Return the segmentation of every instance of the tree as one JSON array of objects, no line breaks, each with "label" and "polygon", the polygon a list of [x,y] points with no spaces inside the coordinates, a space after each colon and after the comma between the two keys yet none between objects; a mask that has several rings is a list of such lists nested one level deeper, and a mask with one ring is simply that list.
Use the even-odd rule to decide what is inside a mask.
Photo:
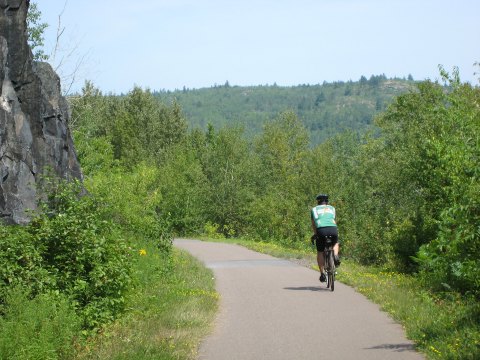
[{"label": "tree", "polygon": [[161,161],[168,147],[177,143],[183,139],[186,133],[186,122],[177,103],[167,106],[157,101],[153,96],[150,91],[135,87],[119,103],[113,114],[112,140],[115,150],[116,158],[121,160],[125,164],[135,164],[144,160]]},{"label": "tree", "polygon": [[451,76],[441,68],[442,76],[452,91],[445,96],[442,106],[435,111],[437,126],[434,133],[430,135],[428,140],[437,157],[436,166],[432,168],[433,178],[437,179],[437,192],[446,200],[442,204],[439,215],[436,219],[438,223],[438,230],[435,239],[421,247],[417,257],[424,277],[429,285],[439,290],[454,289],[480,297],[480,233],[477,228],[480,221],[480,120],[480,110],[478,106],[480,99],[480,90],[467,83],[461,83],[456,68]]},{"label": "tree", "polygon": [[44,44],[44,32],[48,25],[49,24],[41,22],[41,17],[42,15],[36,3],[32,1],[30,3],[27,15],[27,25],[28,41],[34,57],[34,61],[43,61],[48,60],[49,57],[45,53],[43,48]]},{"label": "tree", "polygon": [[307,131],[295,113],[288,111],[281,114],[275,119],[265,125],[263,134],[255,140],[255,151],[258,157],[259,165],[256,172],[257,180],[255,190],[255,198],[249,207],[251,230],[259,237],[264,239],[290,242],[304,239],[309,224],[305,220],[305,213],[308,209],[308,196],[303,191],[308,175],[306,171],[306,164],[309,140]]},{"label": "tree", "polygon": [[315,106],[319,106],[320,104],[326,100],[326,98],[323,91],[321,93],[317,95],[315,102]]},{"label": "tree", "polygon": [[210,124],[207,130],[201,147],[197,147],[200,161],[207,180],[207,187],[205,195],[205,212],[211,222],[218,225],[220,230],[226,235],[230,236],[242,233],[246,224],[247,205],[252,197],[254,185],[253,176],[255,167],[249,144],[244,138],[242,127],[225,127],[216,132]]},{"label": "tree", "polygon": [[208,181],[204,174],[193,143],[193,135],[185,141],[174,146],[169,150],[164,162],[159,167],[159,174],[158,178],[161,201],[157,207],[157,211],[159,218],[169,225],[176,234],[188,235],[202,233],[205,224],[208,218],[208,212],[206,208],[206,199],[208,196]]},{"label": "tree", "polygon": [[369,85],[373,87],[377,87],[379,84],[382,78],[382,76],[379,76],[371,75],[370,79],[368,81]]},{"label": "tree", "polygon": [[61,23],[62,14],[65,10],[67,4],[67,0],[65,0],[64,7],[58,18],[58,23],[55,43],[48,56],[45,52],[44,48],[44,33],[49,24],[41,22],[41,13],[36,2],[30,1],[27,17],[27,25],[28,41],[33,54],[33,61],[48,61],[54,70],[60,77],[62,92],[64,95],[69,94],[73,85],[77,80],[78,74],[82,67],[87,56],[86,54],[80,55],[78,52],[78,43],[71,42],[66,46],[60,46],[65,29]]}]

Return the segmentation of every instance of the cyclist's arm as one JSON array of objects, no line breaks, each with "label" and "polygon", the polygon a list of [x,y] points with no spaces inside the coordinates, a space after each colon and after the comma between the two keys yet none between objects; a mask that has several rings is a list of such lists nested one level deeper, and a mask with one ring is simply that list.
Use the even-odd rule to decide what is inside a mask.
[{"label": "cyclist's arm", "polygon": [[316,234],[316,230],[317,230],[315,222],[313,218],[311,219],[312,225],[312,229],[314,234]]}]

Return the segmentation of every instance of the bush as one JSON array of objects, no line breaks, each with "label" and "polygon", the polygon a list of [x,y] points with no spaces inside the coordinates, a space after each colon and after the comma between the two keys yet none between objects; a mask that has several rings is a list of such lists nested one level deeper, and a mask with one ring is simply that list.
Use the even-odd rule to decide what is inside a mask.
[{"label": "bush", "polygon": [[3,313],[3,307],[5,303],[7,294],[10,288],[16,286],[28,289],[31,294],[38,294],[43,292],[48,289],[55,288],[56,280],[48,271],[44,266],[43,255],[40,248],[40,244],[26,227],[12,226],[0,226],[0,305],[1,303],[0,313]]},{"label": "bush", "polygon": [[71,183],[47,181],[49,198],[42,204],[43,212],[35,218],[27,229],[33,236],[40,249],[43,260],[42,266],[50,272],[56,279],[55,289],[73,298],[86,328],[96,328],[106,321],[112,320],[123,307],[125,294],[131,282],[131,269],[129,248],[111,221],[106,220],[105,209],[90,195],[81,196],[84,190],[78,182]]}]

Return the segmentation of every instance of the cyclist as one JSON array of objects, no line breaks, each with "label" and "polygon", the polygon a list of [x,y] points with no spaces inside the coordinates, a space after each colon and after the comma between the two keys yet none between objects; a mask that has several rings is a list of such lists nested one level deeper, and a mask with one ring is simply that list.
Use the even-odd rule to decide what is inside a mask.
[{"label": "cyclist", "polygon": [[312,227],[314,234],[312,237],[312,244],[315,240],[317,251],[317,260],[320,272],[320,281],[325,283],[326,279],[324,272],[324,260],[325,240],[325,236],[332,236],[334,243],[334,257],[336,266],[340,266],[340,261],[338,255],[339,251],[338,232],[336,221],[336,212],[334,207],[328,204],[329,200],[327,194],[319,194],[316,198],[318,205],[312,208],[311,213],[311,217]]}]

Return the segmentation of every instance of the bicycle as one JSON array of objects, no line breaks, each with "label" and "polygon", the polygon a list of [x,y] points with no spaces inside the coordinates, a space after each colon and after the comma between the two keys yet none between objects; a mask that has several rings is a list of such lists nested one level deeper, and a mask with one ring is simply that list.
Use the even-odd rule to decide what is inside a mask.
[{"label": "bicycle", "polygon": [[326,278],[326,283],[328,289],[329,287],[333,293],[334,290],[335,278],[336,268],[334,258],[334,252],[333,247],[334,245],[332,236],[326,236],[325,239],[324,262],[324,266]]}]

